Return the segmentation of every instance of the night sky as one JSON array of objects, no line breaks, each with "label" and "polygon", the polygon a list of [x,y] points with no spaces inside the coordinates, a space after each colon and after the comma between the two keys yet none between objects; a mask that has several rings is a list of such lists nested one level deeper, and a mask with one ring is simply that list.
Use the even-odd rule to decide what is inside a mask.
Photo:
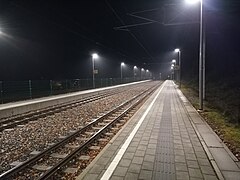
[{"label": "night sky", "polygon": [[[191,5],[185,4],[184,0],[83,0],[79,1],[73,0],[36,0],[0,0],[0,28],[3,33],[0,38],[0,80],[54,79],[91,78],[92,67],[91,60],[91,53],[96,52],[101,56],[96,62],[96,67],[99,71],[98,77],[120,77],[120,64],[123,60],[127,65],[124,70],[125,76],[133,76],[132,69],[134,65],[142,68],[149,69],[156,77],[161,72],[165,78],[170,72],[170,61],[178,56],[172,51],[176,48],[182,48],[182,79],[187,80],[198,79],[199,23],[199,4]],[[207,80],[231,81],[239,85],[240,81],[240,44],[240,0],[204,0],[205,7],[206,29],[206,72]],[[117,28],[126,25],[139,24],[148,22],[149,24],[122,29]],[[150,19],[155,22],[150,24],[149,21],[131,16],[131,14]]]}]

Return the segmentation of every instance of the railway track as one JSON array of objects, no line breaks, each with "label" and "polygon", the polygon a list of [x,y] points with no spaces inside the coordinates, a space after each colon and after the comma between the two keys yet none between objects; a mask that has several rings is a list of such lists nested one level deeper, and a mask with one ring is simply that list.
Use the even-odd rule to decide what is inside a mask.
[{"label": "railway track", "polygon": [[136,107],[140,105],[159,85],[157,85],[144,91],[118,106],[112,110],[106,113],[94,120],[90,122],[85,126],[76,131],[72,131],[72,133],[66,137],[62,137],[61,141],[52,145],[52,146],[45,150],[41,152],[37,152],[33,157],[4,173],[0,175],[0,179],[51,179],[54,175],[54,179],[60,179],[63,177],[67,177],[67,179],[70,179],[81,171],[82,168],[92,159],[114,135],[133,113],[133,111],[136,111]]},{"label": "railway track", "polygon": [[61,104],[54,106],[31,112],[20,115],[15,116],[2,119],[0,119],[0,131],[2,131],[6,129],[12,128],[18,125],[21,125],[29,122],[30,121],[34,121],[38,119],[38,118],[42,118],[53,114],[56,113],[79,106],[83,105],[84,104],[99,100],[103,98],[117,94],[123,92],[123,90],[119,90],[118,88],[118,90],[107,92],[98,93],[87,97],[85,97],[79,100],[72,102]]}]

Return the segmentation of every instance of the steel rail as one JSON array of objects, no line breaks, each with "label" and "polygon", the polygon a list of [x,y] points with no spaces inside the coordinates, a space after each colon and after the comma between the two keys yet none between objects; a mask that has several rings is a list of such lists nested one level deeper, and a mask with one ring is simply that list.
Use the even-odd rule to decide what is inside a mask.
[{"label": "steel rail", "polygon": [[[0,124],[2,124],[0,127],[0,131],[2,131],[5,129],[11,128],[16,126],[22,124],[26,123],[30,121],[33,121],[39,118],[45,117],[52,114],[63,111],[67,109],[71,108],[95,101],[118,93],[120,92],[110,92],[112,93],[107,93],[99,95],[95,95],[81,99],[78,101],[76,101],[62,105],[51,107],[47,109],[29,114],[25,116],[19,117],[15,119],[9,119],[4,121],[0,121]],[[7,125],[3,126],[3,124],[7,124]],[[8,124],[6,123],[10,123]],[[20,120],[21,119],[23,120]],[[12,122],[14,123],[11,123]]]},{"label": "steel rail", "polygon": [[[72,152],[65,158],[59,162],[53,167],[47,171],[40,177],[39,176],[38,180],[43,180],[48,179],[53,175],[60,169],[64,166],[70,161],[78,154],[80,153],[88,147],[93,142],[106,131],[110,128],[118,121],[123,117],[146,98],[147,96],[156,90],[158,86],[157,87],[153,87],[151,91],[143,96],[140,100],[136,101],[136,102],[126,109],[117,117],[109,123],[103,127],[97,132],[92,136],[85,142],[79,147]],[[136,96],[132,99],[119,107],[116,108],[118,109],[120,109],[125,105],[131,102],[139,97],[148,91],[149,91],[149,89]],[[116,109],[114,110],[117,111]]]},{"label": "steel rail", "polygon": [[146,90],[135,96],[127,102],[123,103],[111,111],[108,112],[102,116],[96,119],[84,127],[70,135],[61,141],[53,145],[47,149],[36,155],[19,165],[7,171],[0,175],[0,179],[7,179],[12,177],[16,174],[18,173],[25,168],[26,168],[37,162],[37,161],[43,157],[47,154],[48,154],[62,146],[75,137],[88,129],[92,126],[96,124],[105,118],[119,110],[119,109],[127,104],[128,104],[137,98],[151,89],[156,88],[160,85],[156,85],[158,86],[151,87],[151,88]]}]

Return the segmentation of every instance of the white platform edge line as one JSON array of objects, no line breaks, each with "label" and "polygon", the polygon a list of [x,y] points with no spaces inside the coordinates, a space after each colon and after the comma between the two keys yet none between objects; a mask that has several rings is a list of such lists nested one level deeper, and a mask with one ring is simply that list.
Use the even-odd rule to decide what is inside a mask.
[{"label": "white platform edge line", "polygon": [[127,139],[121,147],[121,152],[119,151],[115,157],[112,162],[107,169],[101,178],[101,180],[109,180],[110,178],[117,166],[125,152],[130,143],[135,135],[137,131],[141,125],[143,121],[149,112],[156,100],[161,92],[167,81],[165,81],[162,85],[162,86],[157,94],[147,109],[144,113],[139,121],[136,125],[131,133]]}]

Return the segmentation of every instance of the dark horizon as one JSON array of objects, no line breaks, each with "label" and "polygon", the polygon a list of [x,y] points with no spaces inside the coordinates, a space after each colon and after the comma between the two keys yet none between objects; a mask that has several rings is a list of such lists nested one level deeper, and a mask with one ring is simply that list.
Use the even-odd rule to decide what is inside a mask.
[{"label": "dark horizon", "polygon": [[[0,38],[0,80],[54,79],[91,78],[92,69],[91,52],[98,52],[100,59],[95,63],[99,71],[98,77],[120,77],[120,63],[124,62],[128,65],[128,69],[124,69],[125,76],[133,76],[132,68],[135,65],[141,68],[149,69],[156,77],[161,72],[164,78],[170,74],[171,59],[177,59],[174,48],[181,48],[182,54],[182,80],[196,80],[198,76],[199,34],[199,12],[199,5],[190,6],[175,0],[164,1],[154,0],[150,2],[133,0],[129,1],[80,1],[30,1],[26,0],[20,1],[15,0],[7,1],[1,1],[0,14],[0,28],[4,33]],[[214,0],[205,0],[206,36],[206,80],[231,81],[239,86],[240,66],[239,56],[240,48],[238,44],[240,39],[240,26],[239,22],[240,14],[240,2],[231,0],[227,2]],[[122,30],[114,30],[118,27],[125,25],[143,23],[147,21],[127,15],[137,11],[145,11],[137,15],[160,22],[130,28]],[[190,22],[189,24],[175,25],[183,22]],[[166,26],[167,22],[174,24]],[[144,12],[149,9],[153,11]]]}]

